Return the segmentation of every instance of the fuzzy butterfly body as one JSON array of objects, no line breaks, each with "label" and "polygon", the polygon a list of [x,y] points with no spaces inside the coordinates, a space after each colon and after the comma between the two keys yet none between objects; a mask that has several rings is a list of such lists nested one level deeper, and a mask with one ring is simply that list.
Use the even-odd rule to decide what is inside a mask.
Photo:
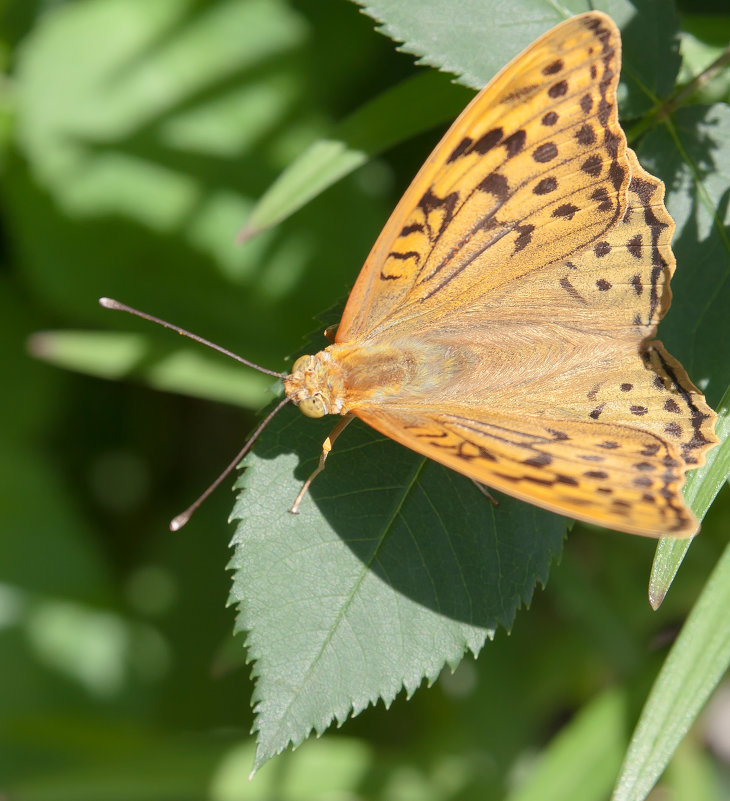
[{"label": "fuzzy butterfly body", "polygon": [[670,246],[674,225],[663,204],[664,185],[641,168],[618,122],[616,99],[620,65],[620,34],[608,16],[594,11],[571,19],[544,35],[503,70],[461,114],[414,179],[377,240],[350,295],[333,344],[320,353],[300,359],[284,382],[287,395],[307,414],[353,414],[392,439],[475,480],[551,510],[597,524],[637,534],[689,536],[699,525],[680,494],[686,470],[702,465],[706,452],[717,440],[713,431],[715,416],[680,364],[652,337],[671,300],[669,284],[675,265]]}]

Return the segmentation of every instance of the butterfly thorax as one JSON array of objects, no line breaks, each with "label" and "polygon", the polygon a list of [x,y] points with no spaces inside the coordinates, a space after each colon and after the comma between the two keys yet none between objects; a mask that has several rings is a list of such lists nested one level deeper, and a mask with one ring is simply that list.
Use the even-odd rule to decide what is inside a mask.
[{"label": "butterfly thorax", "polygon": [[439,387],[447,385],[455,372],[462,371],[468,358],[465,350],[462,358],[437,343],[410,341],[406,344],[395,342],[377,345],[370,343],[337,343],[314,355],[302,356],[294,363],[291,375],[284,379],[285,392],[306,416],[320,417],[326,414],[344,414],[370,404],[381,405],[391,399],[437,392]]}]

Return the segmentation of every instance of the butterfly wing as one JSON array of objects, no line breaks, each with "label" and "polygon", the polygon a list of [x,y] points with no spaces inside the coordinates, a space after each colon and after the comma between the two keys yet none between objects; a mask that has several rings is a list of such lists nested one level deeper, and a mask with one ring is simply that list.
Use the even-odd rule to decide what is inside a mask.
[{"label": "butterfly wing", "polygon": [[543,266],[515,283],[506,285],[490,295],[486,306],[504,322],[545,318],[547,308],[551,322],[577,329],[601,330],[614,337],[618,336],[638,342],[655,334],[657,324],[669,308],[671,301],[670,280],[677,266],[671,248],[674,222],[664,206],[664,184],[641,167],[634,152],[627,147],[626,162],[630,178],[625,211],[622,220],[582,251],[558,263]]},{"label": "butterfly wing", "polygon": [[620,35],[613,21],[604,14],[593,12],[572,18],[547,33],[513,61],[475,98],[446,134],[409,187],[376,242],[349,297],[336,337],[337,342],[366,339],[398,324],[413,325],[413,317],[422,316],[432,324],[455,306],[476,305],[483,297],[541,267],[569,258],[601,238],[624,214],[629,175],[624,135],[618,123],[615,94],[620,68]]},{"label": "butterfly wing", "polygon": [[552,511],[625,532],[650,536],[689,536],[697,532],[698,523],[682,499],[680,488],[683,482],[684,464],[665,438],[608,419],[592,422],[572,421],[568,427],[561,418],[514,416],[466,408],[445,411],[400,407],[386,410],[368,409],[358,415],[375,429],[416,451],[475,480]]}]

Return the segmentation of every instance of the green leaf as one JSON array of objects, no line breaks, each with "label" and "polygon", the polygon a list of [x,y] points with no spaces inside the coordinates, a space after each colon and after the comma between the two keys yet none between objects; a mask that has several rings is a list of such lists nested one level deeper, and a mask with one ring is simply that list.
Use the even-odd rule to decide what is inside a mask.
[{"label": "green leaf", "polygon": [[313,730],[319,734],[335,721],[339,724],[381,698],[388,707],[402,688],[410,696],[425,678],[431,684],[446,663],[453,669],[468,650],[476,654],[498,625],[509,628],[520,605],[530,602],[536,581],[545,584],[551,560],[559,553],[565,529],[564,519],[502,496],[495,509],[467,479],[390,441],[357,421],[340,436],[323,473],[316,479],[296,516],[288,511],[305,478],[316,465],[322,443],[333,424],[328,420],[305,420],[297,410],[286,406],[261,438],[239,482],[240,491],[232,517],[240,521],[234,539],[232,600],[239,606],[237,629],[247,630],[248,655],[254,662],[257,748],[256,768],[290,744],[297,745]]},{"label": "green leaf", "polygon": [[[710,451],[704,466],[688,473],[683,495],[699,520],[703,519],[711,504],[730,474],[730,388],[728,388],[718,408],[718,419],[714,430],[721,443]],[[652,606],[655,610],[660,606],[692,542],[691,539],[662,538],[659,542],[652,566],[649,588],[649,598]]]},{"label": "green leaf", "polygon": [[627,753],[612,801],[643,801],[666,767],[673,753],[700,712],[705,702],[730,665],[730,618],[727,613],[730,603],[730,546],[728,546],[711,575],[664,664],[646,701]]},{"label": "green leaf", "polygon": [[[455,5],[447,0],[424,0],[416,5],[400,0],[355,0],[379,25],[378,31],[402,44],[400,49],[418,57],[418,62],[455,74],[459,81],[475,89],[480,89],[511,59],[544,32],[565,19],[567,15],[546,0],[518,0],[510,5],[508,15],[498,9],[496,3],[471,0]],[[586,2],[582,10],[589,10]]]},{"label": "green leaf", "polygon": [[622,65],[621,76],[622,84],[619,90],[620,110],[622,119],[637,117],[656,106],[659,101],[670,96],[674,89],[681,62],[679,51],[679,20],[674,3],[656,3],[651,0],[640,0],[628,8],[623,2],[617,3],[608,1],[595,4],[596,8],[606,12],[614,19],[621,29],[622,41]]},{"label": "green leaf", "polygon": [[561,6],[547,0],[516,0],[507,6],[476,0],[455,4],[447,0],[423,0],[417,4],[394,0],[355,0],[363,10],[381,24],[380,31],[402,45],[402,49],[419,57],[418,61],[455,74],[460,82],[479,90],[515,56],[542,34],[571,15],[595,9],[607,12],[623,30],[623,77],[625,85],[622,107],[632,115],[650,108],[657,97],[665,96],[672,90],[679,65],[677,32],[678,22],[673,6],[644,2],[629,3],[625,0],[605,0],[593,4],[585,0],[568,0]]},{"label": "green leaf", "polygon": [[[335,129],[329,137],[315,141],[290,165],[286,168],[255,205],[239,235],[243,241],[279,223],[333,184],[391,146],[439,123],[455,118],[467,103],[469,95],[451,85],[440,73],[428,72],[409,79],[387,91],[357,111]],[[433,37],[433,19],[426,20],[421,9],[392,0],[387,2],[365,4],[365,11],[380,21],[394,19],[381,30],[399,41],[404,29],[417,38],[412,42],[403,34],[406,50],[420,56],[419,63],[427,63],[454,73],[467,85],[479,90],[515,55],[548,29],[546,11],[554,16],[551,25],[563,19],[550,4],[525,3],[526,9],[539,9],[539,20],[530,25],[500,27],[494,25],[493,10],[486,2],[473,7],[460,5],[457,13],[464,17],[455,24],[444,22]],[[622,111],[634,115],[651,107],[658,97],[666,96],[671,92],[679,65],[678,45],[675,41],[678,21],[674,13],[651,3],[644,8],[641,25],[628,26],[624,36],[624,66],[626,86],[622,94]],[[621,2],[603,4],[618,23],[626,25],[631,16],[630,8]],[[430,6],[441,15],[451,17],[455,9],[445,7],[443,2],[432,2]],[[458,33],[458,46],[451,40]],[[646,28],[654,34],[647,40]],[[460,36],[466,28],[467,40]]]},{"label": "green leaf", "polygon": [[428,71],[402,82],[365,105],[336,127],[328,138],[317,140],[286,168],[258,201],[238,237],[245,240],[282,221],[337,181],[364,164],[368,160],[389,147],[431,127],[456,117],[471,97],[471,93],[453,85],[446,77],[436,72]]}]

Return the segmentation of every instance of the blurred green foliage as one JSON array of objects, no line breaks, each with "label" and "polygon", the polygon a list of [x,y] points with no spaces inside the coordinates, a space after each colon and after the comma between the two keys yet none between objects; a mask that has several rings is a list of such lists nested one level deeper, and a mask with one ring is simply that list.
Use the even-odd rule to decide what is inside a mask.
[{"label": "blurred green foliage", "polygon": [[[344,0],[7,0],[0,8],[0,120],[2,231],[0,318],[4,381],[0,419],[0,793],[21,801],[374,798],[419,800],[525,798],[546,798],[607,799],[635,721],[674,634],[691,608],[726,543],[730,512],[727,487],[715,503],[662,608],[653,614],[644,597],[654,543],[575,527],[559,566],[508,637],[500,630],[477,662],[468,660],[429,690],[366,711],[340,731],[275,759],[247,783],[253,760],[249,679],[240,638],[232,639],[233,612],[227,609],[231,495],[221,490],[186,528],[172,536],[165,522],[191,500],[232,456],[269,395],[270,382],[149,327],[99,309],[95,300],[106,294],[161,315],[275,370],[298,346],[317,314],[344,296],[396,199],[439,136],[436,130],[417,135],[349,175],[279,225],[237,248],[233,240],[251,209],[287,165],[382,92],[417,73],[413,60],[373,31],[373,22]],[[723,799],[730,790],[726,749],[702,723],[685,740],[663,781],[681,798]],[[684,69],[694,76],[730,37],[730,15],[717,15],[710,26],[697,14],[682,17]],[[27,355],[29,336],[43,330],[60,331],[30,340],[34,353],[103,378],[133,378],[114,383],[53,368]],[[702,102],[727,102],[727,81],[702,86]],[[445,87],[444,108],[456,105],[464,88]],[[719,228],[716,259],[728,261]]]}]

